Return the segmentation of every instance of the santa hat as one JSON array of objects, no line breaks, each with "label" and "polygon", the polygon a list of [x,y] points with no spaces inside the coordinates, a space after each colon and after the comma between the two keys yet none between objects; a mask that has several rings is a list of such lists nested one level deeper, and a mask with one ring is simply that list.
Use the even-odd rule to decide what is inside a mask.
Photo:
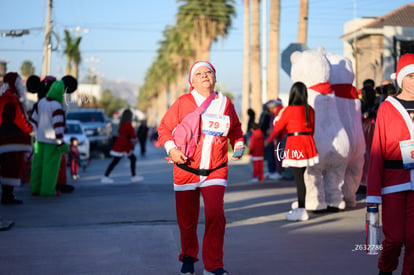
[{"label": "santa hat", "polygon": [[20,96],[18,91],[16,87],[16,80],[19,76],[18,74],[14,72],[9,72],[11,73],[7,73],[3,78],[3,82],[8,85],[4,88],[10,91],[15,94],[15,95],[19,97]]},{"label": "santa hat", "polygon": [[215,75],[216,71],[213,65],[207,61],[198,61],[194,63],[191,68],[190,71],[188,80],[190,85],[190,91],[189,89],[190,93],[194,88],[192,85],[192,79],[194,74],[197,69],[203,66],[204,66],[208,67],[213,73],[215,77]]},{"label": "santa hat", "polygon": [[391,78],[396,79],[397,83],[399,87],[402,87],[402,84],[403,78],[409,74],[414,73],[414,54],[412,53],[407,53],[403,55],[402,55],[399,60],[397,65],[397,69],[396,73],[391,75]]}]

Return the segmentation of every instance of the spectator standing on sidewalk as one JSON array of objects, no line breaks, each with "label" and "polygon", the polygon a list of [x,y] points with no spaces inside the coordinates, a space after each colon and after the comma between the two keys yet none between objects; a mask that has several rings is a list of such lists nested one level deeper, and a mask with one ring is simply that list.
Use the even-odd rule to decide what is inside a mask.
[{"label": "spectator standing on sidewalk", "polygon": [[78,139],[75,137],[71,137],[70,141],[71,143],[70,145],[68,154],[70,166],[71,168],[71,175],[73,180],[77,180],[79,179],[78,170],[80,162],[80,154],[78,148]]},{"label": "spectator standing on sidewalk", "polygon": [[414,183],[413,172],[414,164],[412,155],[414,139],[413,119],[414,115],[414,54],[406,53],[398,60],[396,76],[397,84],[403,90],[396,96],[388,96],[378,109],[368,168],[367,181],[367,196],[366,201],[368,205],[377,205],[382,204],[382,226],[385,238],[382,244],[382,248],[378,263],[380,274],[391,274],[397,268],[402,246],[404,246],[404,258],[402,274],[414,274]]},{"label": "spectator standing on sidewalk", "polygon": [[287,138],[285,147],[283,152],[278,152],[281,159],[283,167],[291,167],[294,178],[296,182],[298,201],[298,207],[293,209],[286,214],[286,219],[290,221],[303,221],[309,219],[305,206],[306,190],[304,178],[305,171],[308,166],[312,166],[319,162],[316,148],[313,137],[315,125],[315,116],[313,108],[307,104],[307,87],[301,82],[295,82],[291,88],[289,96],[289,101],[288,106],[284,109],[275,121],[273,131],[265,142],[265,145],[271,142],[277,137],[285,131],[287,132]]},{"label": "spectator standing on sidewalk", "polygon": [[[269,100],[263,107],[263,111],[260,117],[259,122],[259,126],[264,134],[265,140],[269,136],[273,129],[273,122],[275,118],[283,108],[281,100]],[[265,145],[264,152],[264,157],[266,161],[268,173],[265,177],[273,180],[282,179],[282,169],[280,164],[280,160],[276,158],[275,150],[277,145],[281,140],[277,139]]]},{"label": "spectator standing on sidewalk", "polygon": [[7,205],[23,204],[23,201],[16,198],[14,194],[14,187],[21,185],[21,181],[24,170],[24,158],[25,152],[30,152],[32,149],[32,142],[30,134],[32,133],[33,127],[29,121],[27,114],[26,90],[21,81],[21,77],[16,72],[9,72],[4,77],[4,83],[0,90],[0,180],[2,187],[2,192],[1,203]]},{"label": "spectator standing on sidewalk", "polygon": [[[158,129],[160,143],[162,144],[174,165],[173,175],[176,204],[177,219],[180,230],[181,244],[181,252],[178,259],[182,262],[181,274],[194,274],[194,264],[198,259],[198,246],[197,228],[200,206],[200,193],[203,197],[205,217],[205,229],[202,250],[202,255],[205,275],[218,275],[229,274],[223,268],[223,250],[226,219],[224,213],[224,193],[227,185],[228,169],[228,139],[235,151],[244,148],[244,139],[241,125],[233,104],[223,93],[219,92],[201,115],[201,131],[194,157],[189,159],[177,147],[174,141],[173,131],[186,115],[192,112],[208,98],[214,91],[216,80],[216,70],[208,61],[198,61],[191,67],[189,76],[190,92],[178,98],[168,110],[162,119]],[[240,157],[232,159],[237,161]]]},{"label": "spectator standing on sidewalk", "polygon": [[149,129],[147,125],[147,124],[146,120],[143,120],[138,128],[137,133],[138,140],[140,145],[140,155],[144,157],[146,153],[146,146]]},{"label": "spectator standing on sidewalk", "polygon": [[114,180],[109,177],[112,171],[120,161],[124,157],[128,157],[130,161],[131,176],[131,182],[135,183],[143,180],[144,179],[141,175],[136,175],[136,157],[134,154],[134,147],[137,142],[137,138],[132,124],[133,112],[129,109],[125,109],[122,114],[119,125],[120,125],[119,130],[118,129],[119,134],[110,152],[110,154],[113,158],[111,162],[107,168],[104,176],[101,180],[101,183],[108,184],[114,183]]}]

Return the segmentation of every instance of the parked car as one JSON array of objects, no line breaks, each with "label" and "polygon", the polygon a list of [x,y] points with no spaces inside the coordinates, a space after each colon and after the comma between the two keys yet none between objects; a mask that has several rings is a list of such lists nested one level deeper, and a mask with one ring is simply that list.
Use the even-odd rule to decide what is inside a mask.
[{"label": "parked car", "polygon": [[64,142],[69,145],[71,144],[71,138],[73,137],[77,138],[78,142],[78,148],[80,155],[80,159],[83,160],[89,160],[90,156],[90,145],[89,140],[83,127],[80,121],[76,120],[67,120],[66,123],[66,129],[64,135]]},{"label": "parked car", "polygon": [[106,116],[102,109],[75,109],[68,112],[66,116],[68,120],[79,120],[82,124],[90,143],[91,150],[98,150],[104,153],[105,156],[109,156],[112,144],[112,129],[111,122]]}]

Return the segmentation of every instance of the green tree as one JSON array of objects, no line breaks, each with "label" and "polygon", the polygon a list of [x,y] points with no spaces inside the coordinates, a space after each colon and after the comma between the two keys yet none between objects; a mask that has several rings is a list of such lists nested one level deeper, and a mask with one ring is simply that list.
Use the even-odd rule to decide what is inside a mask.
[{"label": "green tree", "polygon": [[110,117],[117,111],[122,108],[129,107],[127,101],[123,99],[116,97],[114,97],[112,91],[108,89],[105,89],[102,94],[101,103],[102,107],[107,115]]},{"label": "green tree", "polygon": [[209,60],[211,44],[220,37],[226,37],[231,26],[232,18],[235,14],[234,0],[177,0],[181,3],[177,16],[178,25],[189,26],[189,34],[191,43],[195,52],[195,60]]},{"label": "green tree", "polygon": [[25,78],[26,78],[34,74],[35,70],[35,67],[34,67],[32,62],[28,60],[24,60],[20,68],[21,75]]},{"label": "green tree", "polygon": [[78,79],[78,70],[82,59],[81,58],[80,48],[79,48],[81,40],[81,37],[72,38],[69,31],[65,29],[64,34],[65,32],[65,38],[64,38],[66,46],[64,52],[66,55],[67,62],[66,67],[66,74],[67,74],[71,75]]}]

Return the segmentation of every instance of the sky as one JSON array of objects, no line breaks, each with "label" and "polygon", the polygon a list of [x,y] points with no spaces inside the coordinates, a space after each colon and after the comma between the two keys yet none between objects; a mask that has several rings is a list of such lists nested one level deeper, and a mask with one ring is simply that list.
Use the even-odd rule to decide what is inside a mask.
[{"label": "sky", "polygon": [[[51,54],[51,74],[61,78],[65,73],[66,60],[63,53],[64,47],[64,29],[72,30],[72,36],[81,35],[82,39],[80,46],[83,61],[80,67],[80,78],[85,77],[91,69],[97,71],[104,79],[121,80],[142,84],[146,73],[155,58],[167,26],[175,24],[178,5],[177,0],[53,0],[52,18],[54,31],[60,39],[59,44],[55,39],[52,45],[58,49]],[[44,31],[48,0],[0,0],[2,8],[0,10],[0,32],[28,29],[30,33],[20,37],[0,37],[0,59],[8,61],[8,71],[20,71],[20,66],[26,59],[33,63],[37,74],[41,73],[43,53]],[[343,41],[339,38],[343,33],[344,23],[354,18],[376,16],[382,16],[410,2],[401,0],[309,0],[309,14],[307,46],[312,49],[322,46],[329,52],[343,54]],[[242,93],[243,75],[243,0],[235,0],[236,13],[227,37],[221,38],[212,45],[210,60],[217,70],[217,83],[225,91],[237,95]],[[281,0],[280,52],[286,49],[289,44],[297,41],[299,6],[300,0]],[[281,69],[279,93],[288,93],[291,83],[287,74]],[[268,8],[271,0],[267,0]]]}]

